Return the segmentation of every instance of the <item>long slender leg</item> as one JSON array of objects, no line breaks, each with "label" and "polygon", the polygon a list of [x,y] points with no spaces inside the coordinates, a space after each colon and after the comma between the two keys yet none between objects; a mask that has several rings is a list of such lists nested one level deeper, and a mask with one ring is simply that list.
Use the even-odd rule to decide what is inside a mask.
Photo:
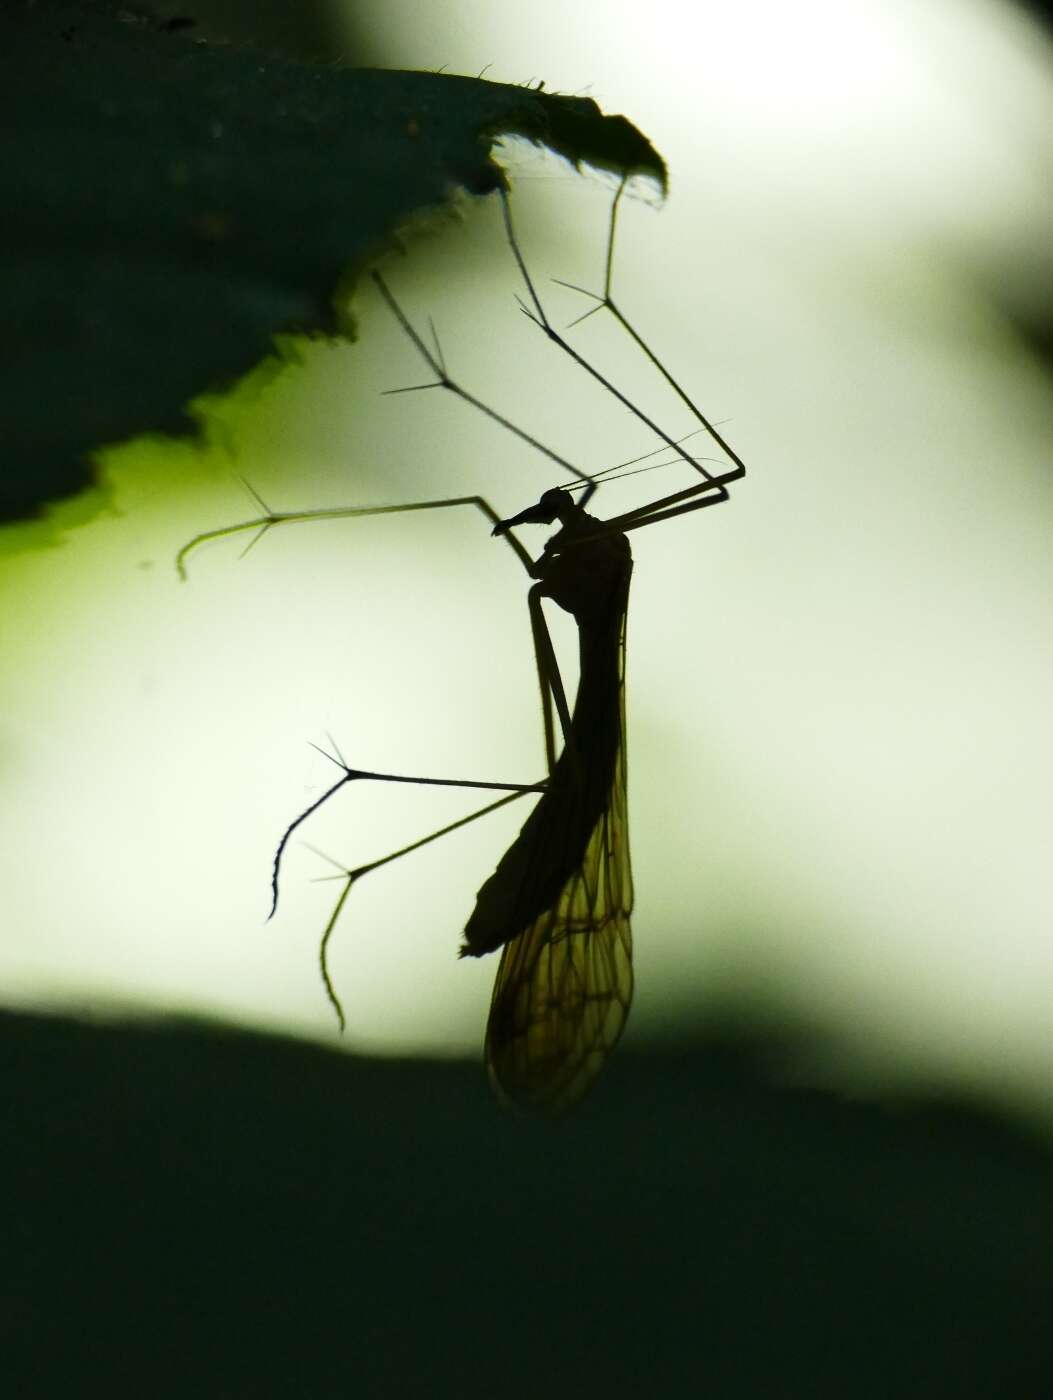
[{"label": "long slender leg", "polygon": [[[355,770],[337,760],[344,769],[344,776],[290,824],[283,836],[275,855],[272,883],[273,899],[271,915],[277,907],[279,867],[282,855],[291,836],[298,827],[345,784],[361,779],[430,785],[496,789],[508,788],[506,795],[480,809],[421,838],[384,857],[353,869],[343,868],[344,885],[320,939],[319,966],[327,997],[336,1014],[341,1032],[346,1028],[346,1020],[341,1002],[329,973],[328,952],[330,941],[354,885],[360,878],[531,793],[542,793],[546,784],[516,785],[474,781],[408,777]],[[539,586],[529,590],[528,598],[544,719],[547,767],[550,774],[555,764],[552,707],[554,703],[563,731],[565,744],[572,743],[572,731],[568,704],[550,635],[542,610],[542,595]]]},{"label": "long slender leg", "polygon": [[[200,533],[181,548],[176,557],[177,570],[182,580],[187,581],[187,560],[196,549],[206,543],[250,531],[254,532],[250,548],[270,529],[285,524],[327,521],[469,505],[481,511],[494,528],[501,523],[501,517],[484,497],[470,496],[374,507],[346,507],[289,512],[274,512],[257,496],[266,513],[256,518]],[[272,903],[268,919],[276,912],[279,894],[279,881],[282,857],[294,832],[344,786],[355,780],[374,780],[485,788],[511,789],[513,797],[529,791],[540,792],[544,784],[520,785],[439,779],[412,778],[354,770],[342,764],[344,775],[288,825],[275,852],[272,870]],[[518,540],[506,529],[502,534],[527,572],[533,572],[533,559]],[[554,674],[554,656],[550,664],[537,663],[543,698],[549,696],[544,677]],[[552,744],[546,729],[546,754],[549,772],[553,764]],[[566,700],[562,698],[561,721],[566,711]],[[552,725],[549,710],[547,724]]]},{"label": "long slender leg", "polygon": [[[250,548],[270,529],[287,524],[315,522],[464,506],[473,506],[482,512],[494,527],[501,524],[501,518],[485,498],[473,495],[460,497],[369,507],[347,507],[291,512],[273,512],[261,501],[266,513],[259,517],[198,534],[180,549],[176,557],[176,565],[180,578],[185,582],[188,576],[186,562],[191,553],[205,543],[249,531],[255,532]],[[532,574],[533,560],[520,541],[507,531],[502,531],[502,537],[506,539],[526,571]]]},{"label": "long slender leg", "polygon": [[[551,638],[542,610],[541,589],[536,585],[529,591],[528,600],[544,724],[547,773],[551,774],[556,762],[552,708],[554,702],[566,745],[571,741],[572,731],[570,712]],[[290,823],[283,834],[276,849],[272,870],[272,903],[268,918],[272,918],[277,909],[282,858],[293,833],[343,787],[354,781],[379,781],[420,785],[506,790],[517,796],[527,792],[539,793],[544,790],[545,783],[517,784],[387,774],[355,769],[326,753],[343,771],[343,776]],[[420,842],[407,849],[416,849]]]},{"label": "long slender leg", "polygon": [[[405,846],[387,856],[353,869],[343,868],[344,886],[323,932],[319,947],[320,970],[327,997],[337,1016],[341,1032],[345,1029],[346,1022],[341,1002],[329,974],[328,951],[330,941],[353,886],[364,875],[382,867],[488,814],[529,793],[541,794],[547,784],[504,784],[482,781],[403,776],[352,769],[340,759],[334,759],[343,769],[343,776],[293,821],[283,834],[275,853],[272,874],[272,906],[268,917],[272,917],[277,909],[281,863],[284,852],[294,832],[338,791],[353,781],[366,780],[486,789],[505,789],[507,794],[496,801]],[[528,594],[537,669],[544,717],[547,769],[550,774],[555,764],[552,706],[554,702],[563,731],[565,745],[573,740],[568,703],[541,603],[541,589],[536,585]]]},{"label": "long slender leg", "polygon": [[[387,856],[353,869],[343,867],[344,886],[322,934],[319,947],[320,970],[327,997],[337,1016],[341,1032],[347,1027],[343,1009],[328,970],[328,950],[330,941],[353,886],[362,877],[530,793],[540,794],[547,784],[503,784],[472,780],[458,780],[385,774],[353,769],[338,759],[344,775],[291,823],[283,834],[275,854],[272,876],[272,906],[269,917],[276,911],[281,860],[292,834],[342,787],[356,780],[371,780],[439,786],[453,786],[486,789],[507,789],[506,794],[494,802],[403,847]],[[552,706],[554,702],[564,734],[565,745],[573,739],[568,705],[546,621],[542,612],[540,587],[534,586],[528,596],[544,718],[547,768],[550,774],[555,764]]]},{"label": "long slender leg", "polygon": [[[607,309],[734,465],[720,474],[708,471],[701,461],[684,450],[681,441],[672,438],[595,367],[574,349],[549,321],[527,266],[515,231],[507,191],[499,190],[507,238],[533,308],[520,301],[521,310],[568,356],[659,437],[664,444],[702,476],[703,482],[651,501],[607,523],[609,528],[632,529],[699,508],[699,497],[705,493],[712,502],[728,499],[727,484],[745,475],[746,466],[613,301],[611,292],[618,210],[629,178],[624,175],[612,202],[608,236],[603,294],[588,292],[569,283],[562,284],[591,297],[598,303],[594,310]],[[587,475],[463,388],[449,376],[436,336],[434,354],[412,325],[378,272],[372,276],[387,304],[437,380],[431,383],[388,392],[405,392],[437,387],[446,388],[574,475],[587,486],[581,504],[585,505],[598,486],[597,478]],[[546,712],[546,735],[552,720]],[[591,535],[581,537],[580,543],[595,537]]]},{"label": "long slender leg", "polygon": [[[470,496],[374,507],[345,507],[289,512],[274,512],[257,496],[265,513],[259,517],[201,533],[186,543],[179,551],[175,562],[181,579],[187,580],[187,561],[192,552],[207,542],[253,531],[250,549],[268,530],[283,524],[317,522],[470,505],[480,510],[494,528],[503,520],[484,497]],[[272,903],[269,918],[277,911],[282,856],[294,832],[344,786],[356,780],[369,780],[510,790],[512,797],[543,790],[544,784],[501,784],[480,781],[409,777],[356,770],[342,764],[344,775],[287,826],[276,849],[272,871]],[[565,738],[570,732],[569,710],[554,653],[535,589],[529,594],[532,630],[545,725],[547,771],[551,772],[555,761],[551,706],[553,697]],[[509,530],[501,531],[524,568],[532,573],[534,560]],[[407,848],[407,853],[434,837],[430,837]]]},{"label": "long slender leg", "polygon": [[[344,771],[344,776],[292,822],[283,834],[275,855],[272,877],[272,917],[277,908],[280,865],[283,853],[294,831],[347,783],[362,779],[427,785],[498,789],[510,789],[500,799],[380,859],[354,869],[343,868],[344,886],[323,932],[319,947],[319,966],[327,997],[337,1016],[341,1033],[346,1027],[346,1019],[328,969],[329,943],[354,884],[363,876],[501,808],[527,794],[543,792],[545,784],[517,785],[475,781],[412,777],[355,770],[338,760]],[[550,774],[555,764],[552,706],[554,702],[563,729],[565,745],[572,739],[569,709],[549,631],[542,610],[540,589],[535,585],[528,597],[544,720],[547,768]]]},{"label": "long slender leg", "polygon": [[612,203],[609,225],[603,294],[598,294],[560,279],[554,279],[558,284],[592,298],[597,304],[572,324],[578,324],[587,317],[602,309],[607,309],[676,394],[703,428],[725,453],[738,470],[731,479],[745,475],[746,467],[739,456],[702,412],[658,356],[644,340],[613,300],[612,289],[617,220],[620,203],[628,182],[627,175],[621,181]]},{"label": "long slender leg", "polygon": [[267,919],[272,918],[277,910],[282,857],[294,832],[343,787],[354,781],[375,781],[430,786],[442,786],[505,791],[518,796],[528,792],[539,793],[544,790],[545,783],[516,784],[474,780],[463,780],[386,774],[354,769],[327,753],[325,755],[343,769],[343,776],[290,823],[283,834],[276,849],[272,870],[272,904]]},{"label": "long slender leg", "polygon": [[441,357],[441,350],[437,355],[429,349],[411,323],[378,271],[374,270],[371,275],[386,303],[436,378],[433,383],[385,391],[390,394],[419,391],[432,388],[444,388],[528,444],[586,486],[592,486],[592,478],[547,446],[476,397],[451,378]]},{"label": "long slender leg", "polygon": [[345,883],[320,939],[319,958],[321,974],[327,997],[337,1016],[341,1033],[347,1027],[341,1001],[336,992],[328,970],[328,949],[330,940],[354,884],[364,876],[414,851],[511,803],[533,789],[524,788],[511,792],[494,802],[409,844],[386,856],[354,869],[341,868]]},{"label": "long slender leg", "polygon": [[604,294],[600,295],[566,282],[559,283],[591,297],[598,303],[594,310],[607,308],[645,356],[663,377],[703,428],[726,454],[735,466],[730,472],[712,474],[693,457],[576,350],[551,324],[528,270],[513,225],[509,198],[505,191],[500,191],[507,238],[523,279],[532,307],[520,302],[521,308],[549,339],[650,429],[671,449],[705,479],[704,483],[689,490],[692,496],[703,490],[713,490],[719,500],[727,496],[726,483],[744,476],[746,469],[743,462],[668,370],[613,301],[611,291],[618,208],[629,178],[624,175],[612,203],[607,250]]}]

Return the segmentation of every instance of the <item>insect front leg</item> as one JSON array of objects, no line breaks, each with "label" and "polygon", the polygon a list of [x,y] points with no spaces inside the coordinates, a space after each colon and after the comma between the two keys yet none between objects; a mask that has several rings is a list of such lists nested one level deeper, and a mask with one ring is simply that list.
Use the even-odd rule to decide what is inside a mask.
[{"label": "insect front leg", "polygon": [[553,703],[560,722],[564,744],[571,742],[572,729],[570,712],[547,622],[542,609],[543,587],[535,584],[528,592],[528,603],[543,716],[547,771],[551,774],[556,761],[553,715]]}]

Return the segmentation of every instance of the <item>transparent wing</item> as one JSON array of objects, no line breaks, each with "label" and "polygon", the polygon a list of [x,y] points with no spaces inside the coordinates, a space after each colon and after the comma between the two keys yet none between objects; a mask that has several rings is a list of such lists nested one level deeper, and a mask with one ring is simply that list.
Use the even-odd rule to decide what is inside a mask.
[{"label": "transparent wing", "polygon": [[486,1060],[491,1083],[498,1098],[535,1112],[560,1113],[583,1096],[616,1044],[627,1020],[633,987],[630,917],[633,901],[627,822],[626,764],[624,714],[608,803],[591,834],[581,865],[566,882],[555,902],[504,948],[495,983],[486,1037]]}]

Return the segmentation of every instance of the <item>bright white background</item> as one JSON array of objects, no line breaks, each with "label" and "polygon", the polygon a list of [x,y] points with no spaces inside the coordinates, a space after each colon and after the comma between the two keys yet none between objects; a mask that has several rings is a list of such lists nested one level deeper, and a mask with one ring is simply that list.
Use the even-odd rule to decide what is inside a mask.
[{"label": "bright white background", "polygon": [[[731,504],[637,534],[628,677],[638,989],[631,1036],[688,1024],[729,993],[792,1010],[843,1036],[857,1052],[912,1074],[951,1073],[1053,1103],[1053,876],[1051,872],[1051,395],[993,298],[1041,285],[1053,222],[1048,176],[1053,105],[1048,42],[1007,6],[961,0],[676,6],[387,3],[354,8],[388,66],[439,68],[579,92],[633,118],[669,160],[672,192],[664,209],[628,204],[617,273],[621,299],[751,466]],[[333,780],[334,770],[307,745],[331,730],[350,762],[397,771],[528,780],[541,775],[541,742],[521,574],[471,511],[275,532],[240,563],[236,542],[204,551],[180,587],[170,561],[188,535],[250,514],[239,471],[277,508],[405,500],[480,490],[510,514],[552,482],[545,464],[443,396],[378,396],[424,375],[382,306],[363,290],[358,347],[315,348],[264,397],[253,431],[225,436],[219,407],[210,461],[195,470],[183,448],[170,449],[195,488],[177,496],[112,459],[123,515],[71,533],[62,549],[4,564],[3,771],[3,985],[9,1002],[179,1008],[328,1036],[333,1023],[316,975],[315,944],[337,885],[309,883],[328,868],[302,846],[291,851],[279,918],[265,926],[270,855],[283,825]],[[522,819],[517,810],[373,877],[356,891],[332,957],[356,1048],[477,1053],[494,966],[454,958],[473,895]],[[651,447],[650,440],[569,371],[519,316],[496,208],[484,204],[410,242],[410,258],[385,264],[392,286],[417,320],[433,314],[455,372],[481,394],[593,470]],[[524,244],[538,274],[598,284],[610,186],[520,150],[509,154]],[[304,837],[355,865],[468,810],[470,797],[366,787],[342,796]],[[576,336],[678,434],[692,426],[597,316]],[[600,494],[604,511],[683,484],[672,470]],[[551,305],[567,321],[580,307],[556,288]]]}]

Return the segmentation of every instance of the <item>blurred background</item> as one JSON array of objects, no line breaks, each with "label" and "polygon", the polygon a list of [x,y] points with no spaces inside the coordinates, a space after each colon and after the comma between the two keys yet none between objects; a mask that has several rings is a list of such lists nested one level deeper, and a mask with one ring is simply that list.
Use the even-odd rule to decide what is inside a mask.
[{"label": "blurred background", "polygon": [[[686,1033],[726,1006],[819,1027],[838,1053],[801,1073],[968,1082],[1047,1117],[1053,1105],[1053,876],[1050,869],[1053,664],[1049,642],[1053,299],[1053,83],[1049,34],[1034,13],[996,0],[710,5],[387,3],[308,11],[301,50],[354,64],[445,70],[587,95],[641,127],[670,165],[669,200],[641,184],[624,207],[616,274],[618,300],[750,466],[730,504],[636,533],[628,670],[637,996],[628,1036],[637,1043]],[[366,286],[355,297],[356,346],[312,345],[244,411],[211,403],[209,451],[159,443],[106,454],[121,513],[70,533],[62,548],[3,563],[5,649],[20,660],[0,678],[8,804],[0,866],[8,910],[0,963],[8,1003],[188,1010],[330,1039],[336,1030],[317,975],[316,943],[339,890],[324,859],[293,842],[277,918],[266,924],[271,856],[284,826],[339,775],[310,745],[333,738],[353,765],[411,774],[532,782],[544,765],[522,572],[470,509],[273,531],[244,559],[237,539],[201,551],[181,586],[173,557],[189,536],[257,513],[241,476],[276,510],[395,502],[479,492],[512,514],[554,482],[547,463],[447,395],[381,395],[428,377],[388,312]],[[515,807],[366,879],[353,893],[331,953],[353,1051],[478,1056],[495,962],[455,959],[472,899],[524,817]],[[384,274],[417,325],[433,317],[452,371],[481,397],[591,472],[652,449],[654,439],[559,358],[516,310],[517,281],[493,201],[467,202],[412,234]],[[559,324],[584,308],[548,277],[599,287],[612,182],[511,142],[504,150],[524,252]],[[336,861],[357,866],[473,809],[465,794],[363,785],[342,794],[300,834]],[[676,437],[695,426],[609,322],[593,316],[574,341]],[[605,515],[687,484],[673,467],[602,490],[595,505]],[[283,25],[259,41],[297,48]]]}]

